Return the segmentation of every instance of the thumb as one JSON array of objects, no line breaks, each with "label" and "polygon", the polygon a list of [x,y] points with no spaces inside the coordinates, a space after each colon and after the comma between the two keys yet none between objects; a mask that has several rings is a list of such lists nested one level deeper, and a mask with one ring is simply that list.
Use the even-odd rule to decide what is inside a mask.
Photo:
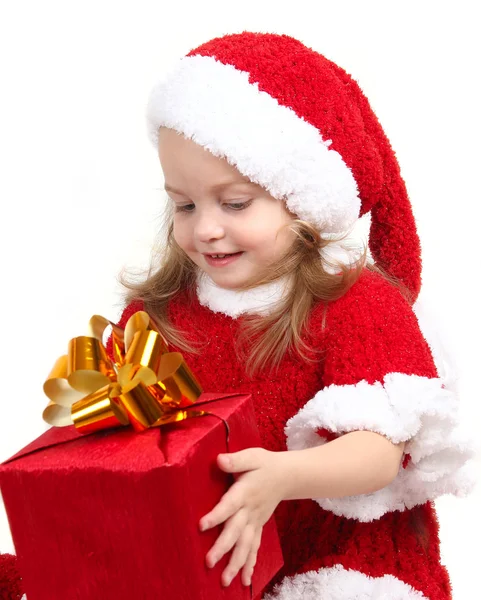
[{"label": "thumb", "polygon": [[239,473],[260,468],[262,461],[262,456],[265,450],[261,448],[250,448],[235,453],[219,454],[217,462],[219,466],[223,471],[231,473]]}]

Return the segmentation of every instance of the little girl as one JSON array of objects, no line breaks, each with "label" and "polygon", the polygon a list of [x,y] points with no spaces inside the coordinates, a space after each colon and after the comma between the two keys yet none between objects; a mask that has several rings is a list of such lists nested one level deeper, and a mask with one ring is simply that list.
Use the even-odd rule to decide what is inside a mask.
[{"label": "little girl", "polygon": [[[160,264],[143,283],[129,283],[120,326],[136,311],[146,309],[175,350],[181,351],[206,392],[251,392],[263,447],[218,456],[218,467],[237,476],[234,484],[198,525],[201,531],[223,524],[222,532],[205,559],[209,567],[233,550],[221,581],[226,587],[238,575],[246,586],[251,580],[264,523],[275,514],[285,565],[263,594],[263,599],[346,600],[356,599],[441,600],[452,598],[448,574],[440,559],[438,524],[432,500],[445,493],[460,495],[468,491],[470,447],[463,439],[456,422],[457,397],[439,372],[412,308],[421,288],[420,245],[408,195],[392,148],[360,87],[344,70],[290,36],[244,32],[214,39],[189,52],[151,92],[147,110],[150,138],[157,149],[169,196],[168,239]],[[341,242],[360,216],[371,211],[369,247],[375,263]]]}]

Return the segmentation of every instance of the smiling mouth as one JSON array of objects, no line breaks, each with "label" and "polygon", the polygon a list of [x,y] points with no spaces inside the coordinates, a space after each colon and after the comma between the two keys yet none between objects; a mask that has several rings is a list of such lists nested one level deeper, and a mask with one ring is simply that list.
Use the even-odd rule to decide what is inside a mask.
[{"label": "smiling mouth", "polygon": [[211,257],[212,258],[223,258],[227,257],[232,256],[235,254],[239,254],[239,252],[237,253],[233,253],[215,254],[208,254],[207,256]]},{"label": "smiling mouth", "polygon": [[204,254],[204,257],[207,263],[212,266],[224,266],[229,264],[233,262],[243,254],[243,251],[239,251],[239,252],[227,254],[228,253],[222,254]]},{"label": "smiling mouth", "polygon": [[204,253],[204,256],[206,256],[214,258],[223,258],[231,256],[234,256],[242,253],[244,251],[237,251],[239,252],[231,253]]}]

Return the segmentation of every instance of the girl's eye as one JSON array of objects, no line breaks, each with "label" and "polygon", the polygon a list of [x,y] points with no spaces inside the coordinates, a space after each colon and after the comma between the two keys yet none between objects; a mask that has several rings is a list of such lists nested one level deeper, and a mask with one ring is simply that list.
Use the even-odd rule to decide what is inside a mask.
[{"label": "girl's eye", "polygon": [[191,204],[181,205],[176,205],[175,210],[175,212],[192,212],[195,207],[195,206],[192,202]]},{"label": "girl's eye", "polygon": [[228,207],[235,211],[238,211],[243,210],[249,206],[252,202],[252,200],[253,199],[242,202],[226,203]]},{"label": "girl's eye", "polygon": [[[226,202],[225,206],[234,211],[240,211],[245,209],[252,203],[252,199],[246,201],[240,202]],[[193,212],[195,208],[195,204],[190,203],[182,205],[176,204],[175,207],[175,212],[179,213],[180,212],[189,213]]]}]

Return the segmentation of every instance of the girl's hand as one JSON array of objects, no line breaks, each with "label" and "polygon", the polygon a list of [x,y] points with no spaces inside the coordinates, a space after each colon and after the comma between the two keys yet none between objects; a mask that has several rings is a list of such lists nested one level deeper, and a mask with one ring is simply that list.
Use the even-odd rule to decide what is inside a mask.
[{"label": "girl's hand", "polygon": [[225,522],[224,529],[206,556],[207,566],[212,567],[228,552],[235,546],[229,563],[222,575],[222,584],[228,586],[243,566],[242,581],[243,585],[250,585],[264,524],[268,521],[278,504],[284,499],[286,481],[288,477],[284,467],[283,458],[286,452],[273,452],[260,448],[251,448],[235,453],[218,455],[217,463],[222,470],[229,473],[241,473],[233,484],[210,513],[203,516],[199,524],[202,532]]}]

